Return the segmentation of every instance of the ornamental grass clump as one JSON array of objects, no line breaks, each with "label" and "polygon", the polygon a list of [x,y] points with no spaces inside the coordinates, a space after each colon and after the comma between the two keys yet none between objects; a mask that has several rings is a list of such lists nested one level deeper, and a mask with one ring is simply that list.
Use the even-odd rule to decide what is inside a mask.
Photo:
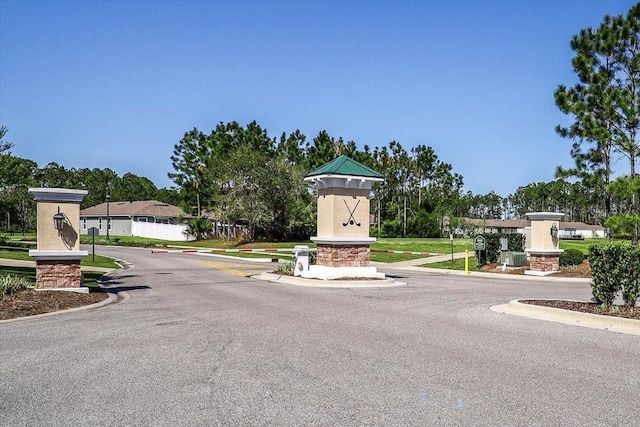
[{"label": "ornamental grass clump", "polygon": [[283,275],[293,276],[294,274],[294,263],[292,262],[285,262],[283,263],[278,265],[277,269],[277,273]]},{"label": "ornamental grass clump", "polygon": [[0,298],[19,292],[35,288],[35,284],[29,282],[26,278],[19,276],[14,276],[9,275],[5,276],[0,276]]}]

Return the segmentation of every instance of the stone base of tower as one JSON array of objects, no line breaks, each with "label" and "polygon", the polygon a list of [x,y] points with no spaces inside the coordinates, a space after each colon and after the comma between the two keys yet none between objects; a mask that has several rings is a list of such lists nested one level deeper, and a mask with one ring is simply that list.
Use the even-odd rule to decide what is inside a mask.
[{"label": "stone base of tower", "polygon": [[529,268],[524,273],[528,275],[545,276],[560,271],[559,256],[564,251],[560,249],[556,250],[532,250],[530,249],[525,251],[529,254]]},{"label": "stone base of tower", "polygon": [[369,257],[370,249],[369,244],[355,245],[337,244],[339,245],[327,244],[318,244],[316,252],[317,257],[316,264],[331,267],[365,267],[369,266]]},{"label": "stone base of tower", "polygon": [[36,290],[72,290],[76,292],[88,292],[88,288],[82,286],[82,276],[80,263],[82,258],[87,255],[87,251],[77,251],[31,250],[30,255],[36,259]]},{"label": "stone base of tower", "polygon": [[309,270],[302,273],[302,277],[307,278],[315,278],[324,280],[347,279],[359,278],[370,279],[385,279],[384,273],[378,273],[376,267],[369,266],[370,244],[375,241],[375,238],[365,238],[360,240],[352,239],[348,239],[330,238],[324,239],[312,236],[312,240],[316,242],[317,246],[316,253],[316,265],[309,266]]}]

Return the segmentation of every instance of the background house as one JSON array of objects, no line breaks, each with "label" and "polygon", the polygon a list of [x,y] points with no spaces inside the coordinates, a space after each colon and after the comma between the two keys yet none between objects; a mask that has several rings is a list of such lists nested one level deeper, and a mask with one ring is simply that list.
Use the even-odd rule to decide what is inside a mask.
[{"label": "background house", "polygon": [[598,225],[593,225],[580,222],[569,222],[561,221],[559,228],[559,238],[575,238],[576,236],[580,236],[584,238],[606,238],[606,228]]},{"label": "background house", "polygon": [[[193,217],[185,214],[179,207],[153,200],[141,201],[113,202],[108,203],[110,223],[109,236],[134,236],[179,241],[191,240],[192,238],[184,233],[187,227],[184,221]],[[98,228],[100,235],[107,235],[107,202],[81,210],[80,215],[80,234],[88,234],[88,229],[92,227]]]},{"label": "background house", "polygon": [[[463,218],[453,230],[453,233],[457,236],[471,237],[478,234],[501,233],[519,233],[525,235],[525,247],[530,249],[531,239],[531,221],[524,219],[485,219]],[[606,238],[607,228],[597,225],[588,224],[581,222],[560,221],[558,225],[558,234],[561,239],[600,238]]]}]

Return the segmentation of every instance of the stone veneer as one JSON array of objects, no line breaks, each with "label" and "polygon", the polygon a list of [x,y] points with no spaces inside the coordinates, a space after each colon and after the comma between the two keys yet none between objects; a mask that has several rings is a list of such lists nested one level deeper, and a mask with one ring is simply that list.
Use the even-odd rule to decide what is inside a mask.
[{"label": "stone veneer", "polygon": [[318,243],[316,252],[317,256],[317,265],[332,267],[367,267],[369,264],[369,245],[331,245]]},{"label": "stone veneer", "polygon": [[531,254],[529,261],[529,269],[533,271],[551,272],[560,270],[559,261],[559,255],[539,254]]},{"label": "stone veneer", "polygon": [[47,260],[38,260],[36,266],[36,278],[37,288],[75,288],[81,286],[81,275],[80,260],[57,260],[53,261]]}]

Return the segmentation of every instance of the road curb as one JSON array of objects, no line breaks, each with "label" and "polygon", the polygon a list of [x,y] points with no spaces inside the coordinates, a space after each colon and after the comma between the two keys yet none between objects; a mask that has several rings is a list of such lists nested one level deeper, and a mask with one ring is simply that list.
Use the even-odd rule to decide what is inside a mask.
[{"label": "road curb", "polygon": [[[29,316],[20,317],[11,319],[0,320],[0,325],[5,324],[43,318],[63,314],[87,310],[97,309],[109,305],[129,300],[130,298],[129,294],[125,291],[113,293],[108,291],[113,288],[104,287],[102,276],[98,281],[100,288],[109,296],[104,300],[96,303],[73,308],[45,313]],[[109,274],[107,272],[103,277]]]},{"label": "road curb", "polygon": [[393,279],[373,280],[331,280],[309,279],[271,273],[263,273],[259,275],[251,276],[251,278],[259,280],[297,286],[323,288],[371,288],[394,287],[407,285],[406,283],[397,281]]},{"label": "road curb", "polygon": [[571,325],[611,331],[625,334],[640,335],[640,320],[629,319],[603,315],[599,315],[555,308],[522,303],[521,300],[513,300],[506,304],[497,305],[490,307],[490,310],[499,313],[521,316],[541,320],[549,321]]},{"label": "road curb", "polygon": [[443,269],[428,267],[424,267],[414,266],[398,268],[389,267],[382,264],[376,264],[377,267],[382,270],[402,270],[418,272],[423,272],[435,274],[454,275],[459,275],[469,277],[492,279],[501,279],[523,281],[533,281],[555,283],[561,282],[572,283],[591,283],[591,278],[560,277],[548,276],[539,276],[511,274],[472,271],[468,273],[459,270]]}]

